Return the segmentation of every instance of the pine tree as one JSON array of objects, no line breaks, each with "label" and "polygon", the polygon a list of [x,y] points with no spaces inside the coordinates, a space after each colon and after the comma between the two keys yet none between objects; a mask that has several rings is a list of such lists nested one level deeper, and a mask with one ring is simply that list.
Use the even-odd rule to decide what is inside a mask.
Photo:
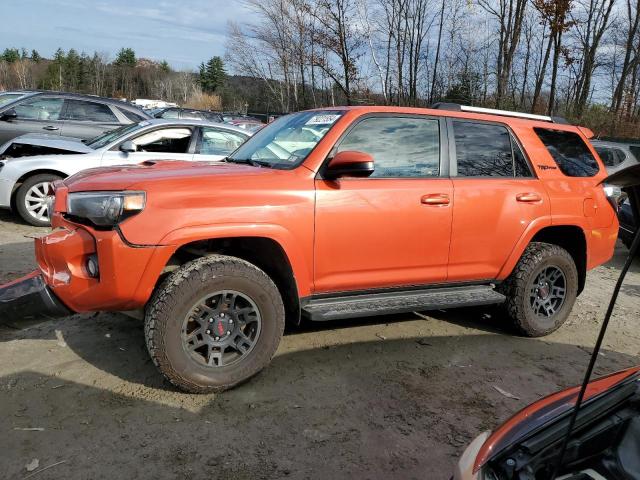
[{"label": "pine tree", "polygon": [[134,50],[130,48],[121,48],[116,57],[114,64],[119,66],[130,67],[135,67],[136,63],[136,56]]},{"label": "pine tree", "polygon": [[199,82],[203,91],[210,93],[214,92],[223,85],[226,77],[223,60],[218,56],[213,56],[206,64],[202,62],[199,68]]},{"label": "pine tree", "polygon": [[37,50],[33,49],[31,53],[31,57],[30,57],[32,61],[37,63],[41,61],[42,59],[41,55],[39,54]]}]

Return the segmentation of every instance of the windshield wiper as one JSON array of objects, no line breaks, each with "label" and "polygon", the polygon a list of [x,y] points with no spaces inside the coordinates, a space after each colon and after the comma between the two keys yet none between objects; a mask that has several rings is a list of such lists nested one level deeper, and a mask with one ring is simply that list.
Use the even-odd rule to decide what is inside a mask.
[{"label": "windshield wiper", "polygon": [[272,164],[268,162],[264,162],[256,160],[250,159],[237,159],[227,157],[223,159],[224,162],[240,164],[245,164],[250,165],[256,167],[264,167],[271,168]]}]

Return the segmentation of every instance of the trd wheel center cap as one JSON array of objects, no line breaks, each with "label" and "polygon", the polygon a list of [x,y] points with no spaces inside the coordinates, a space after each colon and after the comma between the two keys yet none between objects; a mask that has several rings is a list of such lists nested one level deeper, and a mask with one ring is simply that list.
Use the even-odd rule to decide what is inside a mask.
[{"label": "trd wheel center cap", "polygon": [[233,320],[229,314],[222,313],[215,316],[210,320],[209,324],[209,328],[207,332],[212,337],[217,340],[230,335],[234,328],[234,324]]},{"label": "trd wheel center cap", "polygon": [[545,285],[540,286],[538,290],[538,294],[539,298],[543,299],[543,300],[549,297],[550,291],[550,287],[548,283],[543,284]]}]

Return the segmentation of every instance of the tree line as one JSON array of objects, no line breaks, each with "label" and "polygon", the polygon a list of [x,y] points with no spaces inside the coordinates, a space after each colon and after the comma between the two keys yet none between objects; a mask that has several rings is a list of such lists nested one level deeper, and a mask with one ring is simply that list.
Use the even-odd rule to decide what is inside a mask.
[{"label": "tree line", "polygon": [[383,103],[393,105],[426,106],[438,100],[551,115],[561,115],[606,134],[637,137],[640,117],[640,0],[244,0],[256,13],[257,21],[250,23],[230,23],[226,60],[235,72],[262,80],[270,99],[284,111],[327,105]]},{"label": "tree line", "polygon": [[138,58],[131,48],[122,48],[113,58],[96,52],[92,55],[59,49],[51,59],[43,58],[38,52],[7,47],[0,57],[0,88],[38,88],[75,91],[122,98],[159,98],[187,105],[238,111],[287,112],[308,108],[345,104],[376,104],[424,106],[443,101],[567,117],[604,135],[637,137],[640,120],[640,0],[241,0],[255,12],[250,23],[229,22],[225,58],[215,57],[203,62],[196,71],[176,71],[166,62]]},{"label": "tree line", "polygon": [[[138,98],[162,99],[193,107],[221,110],[223,103],[222,96],[226,81],[226,73],[223,60],[219,57],[214,57],[201,65],[199,72],[189,71],[177,71],[171,68],[166,61],[154,61],[138,57],[132,48],[122,48],[112,60],[107,55],[96,52],[92,55],[77,52],[74,48],[65,52],[59,48],[50,59],[45,58],[35,50],[29,52],[23,48],[6,48],[0,55],[0,90],[17,89],[40,89],[77,92],[131,100]],[[243,103],[224,91],[226,101],[230,106]]]}]

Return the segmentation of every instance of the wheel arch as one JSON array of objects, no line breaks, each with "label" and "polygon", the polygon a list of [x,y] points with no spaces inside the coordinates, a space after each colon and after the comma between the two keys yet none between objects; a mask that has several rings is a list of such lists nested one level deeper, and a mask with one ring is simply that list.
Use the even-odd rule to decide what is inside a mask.
[{"label": "wheel arch", "polygon": [[587,241],[583,229],[574,225],[561,225],[556,226],[550,226],[542,229],[535,234],[531,240],[533,242],[543,242],[556,245],[568,251],[575,263],[578,273],[578,295],[583,291],[586,282],[587,260]]},{"label": "wheel arch", "polygon": [[12,188],[10,202],[11,209],[15,211],[15,205],[16,197],[18,190],[23,183],[29,178],[38,175],[45,174],[49,174],[59,176],[65,178],[69,176],[68,174],[63,172],[59,170],[48,168],[38,168],[40,169],[32,170],[26,172],[20,177],[16,180]]},{"label": "wheel arch", "polygon": [[254,265],[262,270],[273,280],[281,294],[285,309],[285,316],[287,323],[298,325],[300,321],[300,296],[293,266],[283,246],[277,241],[270,237],[262,236],[239,236],[229,237],[205,238],[184,243],[174,250],[167,262],[156,284],[157,286],[165,276],[185,263],[198,258],[213,254],[220,254],[240,258]]},{"label": "wheel arch", "polygon": [[523,236],[519,244],[503,267],[498,277],[499,280],[503,280],[509,276],[515,267],[528,245],[532,242],[542,242],[556,245],[568,251],[575,263],[578,273],[578,296],[583,290],[585,285],[586,279],[588,247],[587,246],[587,239],[583,229],[577,225],[564,224],[566,225],[545,225],[535,230],[529,231],[527,235]]}]

